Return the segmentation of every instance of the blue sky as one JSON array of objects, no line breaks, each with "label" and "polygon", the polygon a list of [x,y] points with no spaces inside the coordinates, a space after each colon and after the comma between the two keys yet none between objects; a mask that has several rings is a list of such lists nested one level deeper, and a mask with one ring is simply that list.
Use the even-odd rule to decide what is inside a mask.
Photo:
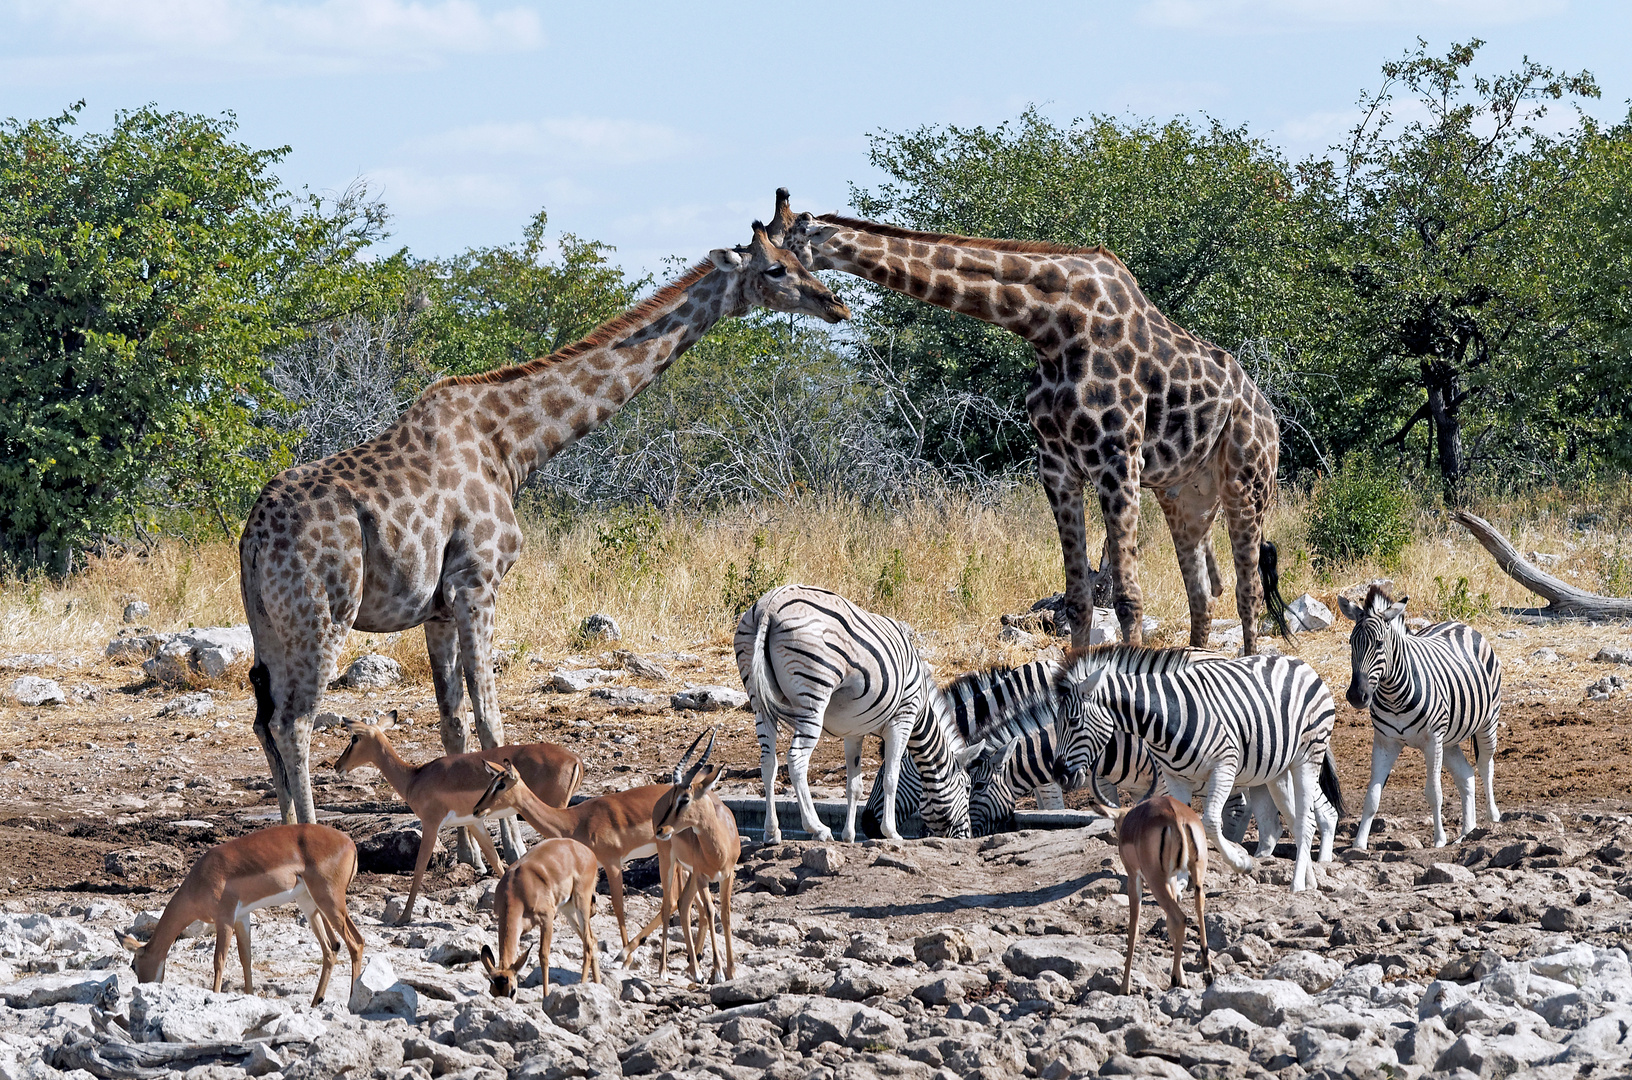
[{"label": "blue sky", "polygon": [[289,187],[336,191],[361,174],[372,182],[395,214],[393,243],[427,256],[516,240],[537,209],[548,209],[551,229],[610,242],[630,270],[660,270],[666,256],[698,257],[711,247],[745,241],[750,219],[768,214],[773,188],[789,185],[801,210],[845,207],[850,182],[872,185],[867,133],[936,124],[998,124],[1033,104],[1058,121],[1091,114],[1157,119],[1205,113],[1269,139],[1294,157],[1325,150],[1352,123],[1358,92],[1378,86],[1380,65],[1423,36],[1435,50],[1476,35],[1486,40],[1481,69],[1509,71],[1524,55],[1561,69],[1594,71],[1605,94],[1589,111],[1612,120],[1626,115],[1632,88],[1632,4],[1617,0],[1132,0],[1110,3],[660,3],[529,3],[514,0],[0,0],[0,117],[42,118],[84,98],[83,125],[104,128],[115,110],[153,102],[166,109],[236,113],[245,143],[293,147],[278,173]]}]

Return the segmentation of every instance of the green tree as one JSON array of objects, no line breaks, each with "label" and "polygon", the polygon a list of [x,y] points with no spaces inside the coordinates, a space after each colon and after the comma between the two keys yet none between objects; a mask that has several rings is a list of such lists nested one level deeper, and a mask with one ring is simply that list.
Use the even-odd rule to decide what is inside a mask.
[{"label": "green tree", "polygon": [[548,259],[550,245],[546,236],[547,214],[542,210],[531,220],[520,243],[472,249],[452,258],[419,263],[425,307],[415,326],[417,359],[426,369],[449,374],[473,373],[546,355],[584,336],[595,327],[632,305],[651,278],[630,279],[608,260],[613,248],[566,233],[557,241],[557,260]]},{"label": "green tree", "polygon": [[[852,189],[852,202],[863,216],[915,229],[1108,247],[1124,260],[1152,301],[1179,324],[1232,350],[1255,341],[1265,353],[1294,351],[1293,368],[1316,317],[1296,283],[1313,245],[1308,210],[1286,161],[1267,144],[1217,122],[1124,123],[1102,116],[1059,126],[1031,108],[1015,121],[991,128],[927,127],[905,134],[882,133],[872,137],[870,159],[891,178],[874,190]],[[950,389],[980,389],[1017,412],[1034,365],[1028,345],[1003,330],[878,288],[865,308],[864,327],[874,346],[909,367],[921,398],[932,401]],[[1029,460],[1032,443],[1024,428],[992,419],[955,423],[944,416],[932,425],[932,445],[947,460],[1009,465]]]},{"label": "green tree", "polygon": [[66,569],[74,548],[163,508],[204,513],[226,530],[237,501],[285,458],[278,437],[254,420],[258,407],[274,395],[263,380],[261,355],[324,310],[359,248],[377,238],[385,221],[379,208],[351,206],[346,214],[326,213],[317,200],[296,201],[282,191],[270,170],[287,150],[255,150],[231,139],[236,121],[145,109],[119,113],[108,133],[75,133],[77,106],[52,120],[0,123],[0,544],[11,556]]},{"label": "green tree", "polygon": [[[1383,88],[1361,98],[1362,116],[1321,194],[1347,234],[1337,265],[1350,299],[1342,319],[1359,361],[1347,373],[1376,427],[1390,432],[1378,445],[1404,448],[1419,423],[1428,425],[1425,461],[1451,501],[1463,497],[1463,481],[1476,462],[1538,460],[1560,420],[1570,419],[1556,405],[1579,357],[1578,271],[1562,261],[1579,243],[1582,127],[1557,137],[1539,127],[1549,102],[1598,96],[1590,73],[1563,74],[1528,60],[1516,71],[1491,78],[1470,72],[1480,41],[1474,40],[1432,57],[1422,41],[1401,60],[1383,65]],[[1406,120],[1395,118],[1395,95],[1403,91],[1413,99]]]}]

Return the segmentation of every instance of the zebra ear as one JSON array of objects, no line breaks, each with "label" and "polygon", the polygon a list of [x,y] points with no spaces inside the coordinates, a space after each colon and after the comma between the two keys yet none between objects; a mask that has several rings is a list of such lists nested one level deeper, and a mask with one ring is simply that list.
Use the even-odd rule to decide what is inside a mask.
[{"label": "zebra ear", "polygon": [[1381,613],[1385,621],[1391,622],[1403,616],[1406,609],[1406,603],[1409,597],[1403,597],[1398,601]]},{"label": "zebra ear", "polygon": [[981,757],[987,750],[987,743],[982,740],[955,752],[955,759],[959,768],[967,771],[973,763]]},{"label": "zebra ear", "polygon": [[1339,595],[1337,599],[1340,612],[1351,621],[1358,622],[1364,618],[1365,612],[1361,606],[1345,596]]},{"label": "zebra ear", "polygon": [[1102,667],[1092,672],[1074,686],[1074,690],[1082,699],[1092,699],[1104,684],[1110,673],[1109,667]]}]

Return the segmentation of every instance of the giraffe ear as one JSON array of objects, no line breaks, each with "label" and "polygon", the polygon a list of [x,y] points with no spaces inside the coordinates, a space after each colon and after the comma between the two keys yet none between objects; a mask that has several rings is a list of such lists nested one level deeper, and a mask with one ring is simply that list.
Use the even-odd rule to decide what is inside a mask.
[{"label": "giraffe ear", "polygon": [[744,259],[742,254],[730,248],[721,248],[710,251],[709,260],[717,270],[728,272],[737,270],[743,265]]}]

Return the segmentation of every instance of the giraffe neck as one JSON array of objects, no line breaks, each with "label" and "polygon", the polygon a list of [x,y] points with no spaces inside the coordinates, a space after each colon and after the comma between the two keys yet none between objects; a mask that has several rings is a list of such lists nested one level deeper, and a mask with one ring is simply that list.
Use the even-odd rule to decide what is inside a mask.
[{"label": "giraffe neck", "polygon": [[1010,251],[989,246],[990,242],[903,230],[871,231],[862,222],[828,216],[818,219],[842,225],[839,230],[819,246],[819,267],[842,270],[929,303],[1005,327],[1049,353],[1084,328],[1058,325],[1055,314],[1062,301],[1073,300],[1090,312],[1105,299],[1117,306],[1116,291],[1137,292],[1131,277],[1109,253],[1098,250]]},{"label": "giraffe neck", "polygon": [[723,318],[740,314],[748,307],[730,286],[729,276],[703,263],[624,315],[602,326],[586,339],[545,358],[482,375],[445,380],[432,389],[454,397],[446,403],[456,412],[468,410],[478,436],[488,444],[487,457],[500,482],[508,485],[513,496],[530,475],[561,450],[604,423]]}]

